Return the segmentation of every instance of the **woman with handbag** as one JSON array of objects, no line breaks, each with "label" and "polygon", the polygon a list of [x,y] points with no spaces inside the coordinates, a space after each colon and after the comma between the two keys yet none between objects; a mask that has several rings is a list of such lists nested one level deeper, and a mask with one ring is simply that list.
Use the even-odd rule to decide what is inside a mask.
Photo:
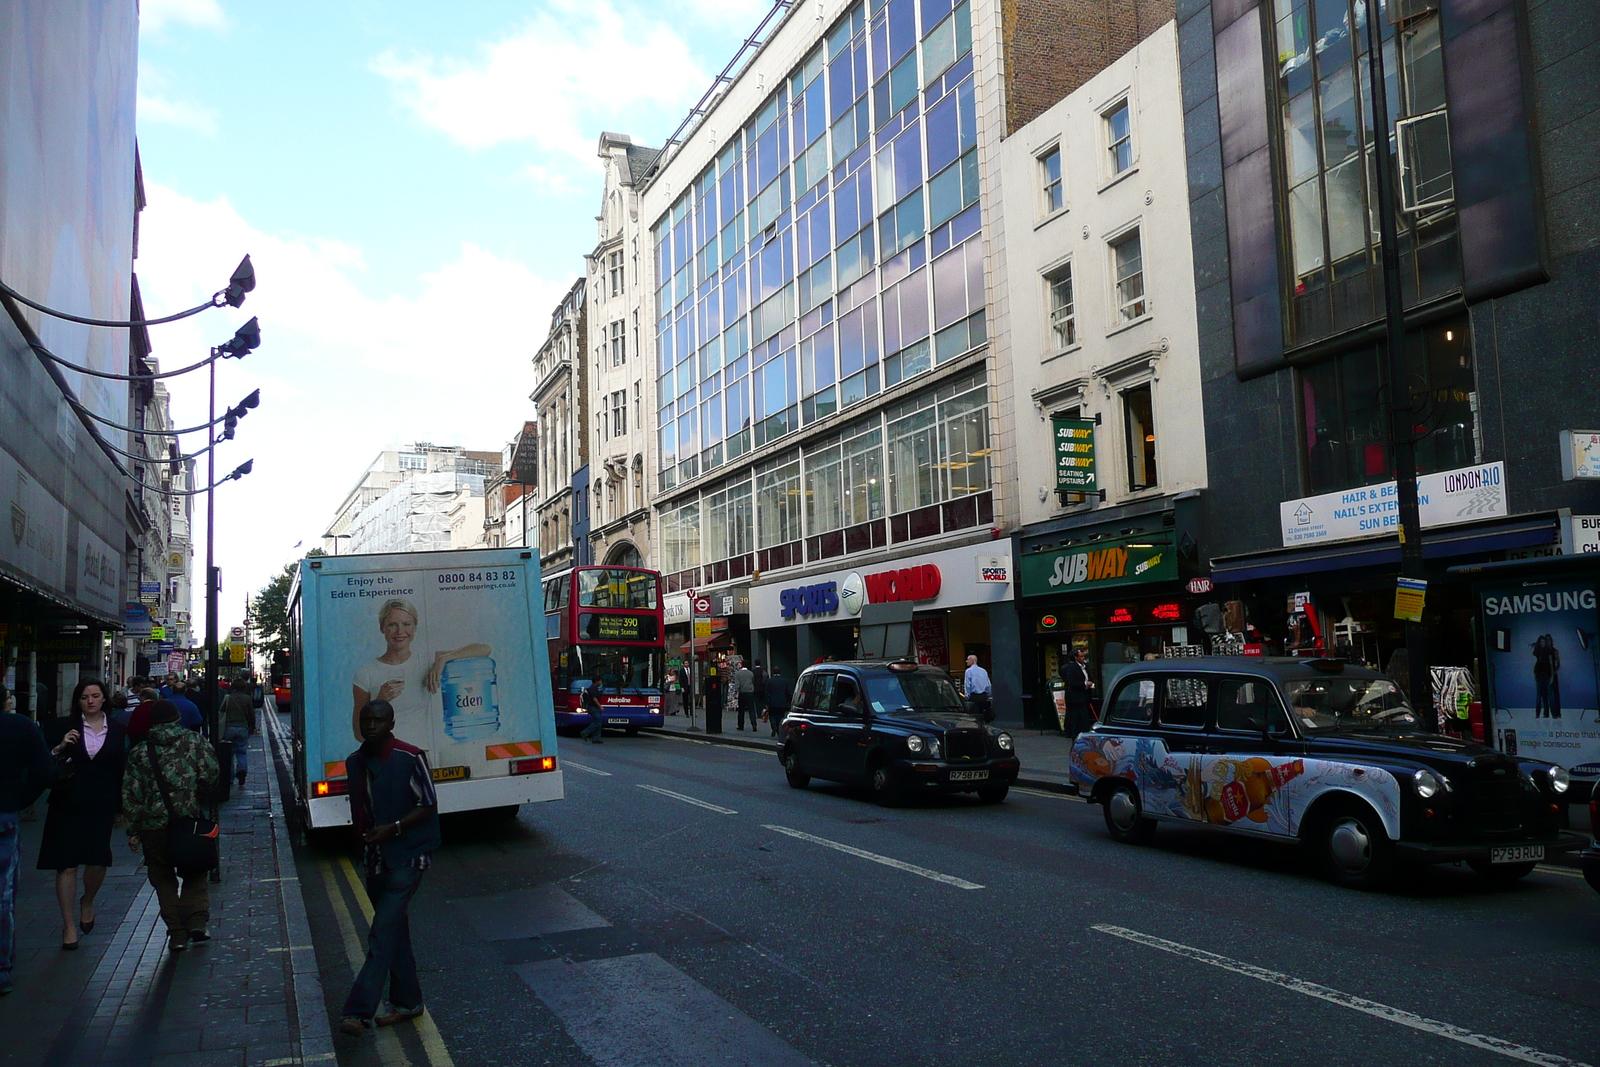
[{"label": "woman with handbag", "polygon": [[[57,764],[57,780],[50,793],[37,868],[56,872],[56,888],[63,921],[62,950],[76,950],[80,935],[91,932],[96,924],[95,901],[112,861],[111,833],[119,818],[126,747],[124,728],[111,718],[107,687],[97,679],[82,679],[73,691],[72,714],[42,723],[45,740]],[[78,896],[78,867],[83,866],[83,897]]]},{"label": "woman with handbag", "polygon": [[178,706],[163,698],[152,705],[147,739],[130,754],[122,788],[122,806],[128,826],[130,848],[144,851],[148,878],[158,897],[161,914],[167,926],[169,951],[176,952],[210,939],[208,872],[217,866],[217,824],[205,817],[204,805],[217,787],[219,770],[213,746],[200,735],[180,725]]}]

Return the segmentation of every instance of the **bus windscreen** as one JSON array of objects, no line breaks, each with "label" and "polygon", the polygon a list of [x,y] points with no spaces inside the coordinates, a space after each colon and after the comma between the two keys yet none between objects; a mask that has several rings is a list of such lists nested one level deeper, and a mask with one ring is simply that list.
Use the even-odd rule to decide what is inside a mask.
[{"label": "bus windscreen", "polygon": [[662,654],[656,650],[580,645],[577,650],[577,669],[574,673],[574,680],[601,681],[608,690],[653,689],[659,686],[662,667]]},{"label": "bus windscreen", "polygon": [[578,603],[582,607],[652,610],[657,607],[657,576],[654,572],[609,568],[585,568],[578,571]]}]

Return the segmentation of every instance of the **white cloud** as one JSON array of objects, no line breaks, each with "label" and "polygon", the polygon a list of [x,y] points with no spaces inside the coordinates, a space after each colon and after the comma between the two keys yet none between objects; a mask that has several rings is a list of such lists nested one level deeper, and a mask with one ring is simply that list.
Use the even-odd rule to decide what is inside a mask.
[{"label": "white cloud", "polygon": [[630,126],[659,116],[672,117],[702,92],[710,79],[693,57],[688,42],[666,23],[631,12],[626,19],[609,0],[555,0],[514,35],[483,47],[476,62],[422,55],[400,56],[389,51],[373,61],[372,69],[390,82],[401,101],[425,121],[467,147],[482,148],[509,142],[531,142],[542,150],[594,165],[594,146],[607,121],[617,119]]},{"label": "white cloud", "polygon": [[227,26],[226,16],[217,0],[142,0],[140,7],[141,30],[155,32],[170,24],[183,24],[219,31]]},{"label": "white cloud", "polygon": [[[146,307],[153,314],[200,303],[222,285],[243,252],[251,255],[260,283],[241,310],[209,312],[153,331],[154,355],[170,368],[192,362],[253,314],[260,318],[264,344],[242,360],[227,360],[218,367],[218,404],[223,408],[259,386],[262,405],[241,422],[237,439],[218,450],[221,473],[253,456],[254,473],[218,490],[217,557],[225,572],[227,616],[291,556],[297,540],[313,547],[336,507],[378,450],[417,438],[496,451],[531,414],[532,356],[544,338],[550,312],[571,281],[538,278],[526,266],[466,243],[455,260],[420,278],[412,294],[373,294],[365,280],[361,249],[338,241],[263,232],[250,225],[226,199],[203,203],[150,184],[137,266]],[[169,381],[179,426],[205,422],[204,374]]]},{"label": "white cloud", "polygon": [[178,126],[209,137],[216,136],[219,113],[216,108],[173,98],[171,91],[171,76],[162,68],[140,61],[138,75],[137,116],[140,123],[155,123]]}]

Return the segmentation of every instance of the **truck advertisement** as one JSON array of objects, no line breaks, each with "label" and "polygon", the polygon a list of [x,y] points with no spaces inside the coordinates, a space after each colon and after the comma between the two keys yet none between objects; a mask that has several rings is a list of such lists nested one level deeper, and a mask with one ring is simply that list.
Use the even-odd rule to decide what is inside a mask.
[{"label": "truck advertisement", "polygon": [[543,645],[541,583],[537,560],[516,549],[322,557],[302,561],[292,610],[299,624],[297,692],[303,697],[303,788],[312,828],[349,824],[345,760],[360,744],[358,710],[369,700],[387,700],[395,709],[395,736],[426,751],[436,784],[441,812],[505,808],[562,797],[548,671],[533,636]]}]

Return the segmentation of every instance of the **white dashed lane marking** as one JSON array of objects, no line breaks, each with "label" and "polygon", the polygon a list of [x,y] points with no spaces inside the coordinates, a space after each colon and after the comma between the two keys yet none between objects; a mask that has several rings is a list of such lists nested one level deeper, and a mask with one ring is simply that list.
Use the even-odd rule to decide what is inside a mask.
[{"label": "white dashed lane marking", "polygon": [[986,887],[979,884],[892,858],[783,826],[765,824],[763,828],[913,874],[965,890],[979,890]]},{"label": "white dashed lane marking", "polygon": [[639,788],[643,789],[718,813],[728,815],[738,814],[737,811],[706,802],[683,794],[655,786],[642,783],[636,783]]},{"label": "white dashed lane marking", "polygon": [[1091,926],[1093,930],[1271,984],[1390,1022],[1542,1067],[1590,1067],[1578,1061],[1465,1029],[1317,984],[1200,949],[1114,925],[1098,924]]}]

